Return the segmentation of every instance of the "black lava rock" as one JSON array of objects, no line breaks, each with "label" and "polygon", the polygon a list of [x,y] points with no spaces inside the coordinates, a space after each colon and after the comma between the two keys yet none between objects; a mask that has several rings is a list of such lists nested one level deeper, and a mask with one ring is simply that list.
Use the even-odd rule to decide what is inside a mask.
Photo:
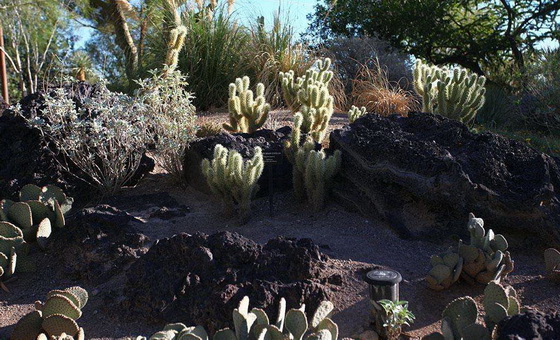
[{"label": "black lava rock", "polygon": [[536,310],[530,310],[523,313],[511,316],[506,318],[499,323],[497,327],[497,340],[556,340],[560,339],[560,315],[557,313],[552,313],[546,314]]}]

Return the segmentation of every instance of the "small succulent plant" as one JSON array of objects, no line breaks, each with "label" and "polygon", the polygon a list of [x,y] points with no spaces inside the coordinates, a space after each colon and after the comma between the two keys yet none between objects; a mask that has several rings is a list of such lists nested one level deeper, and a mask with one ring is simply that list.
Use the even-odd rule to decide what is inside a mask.
[{"label": "small succulent plant", "polygon": [[84,340],[84,330],[77,325],[76,320],[81,317],[82,313],[81,309],[85,306],[88,300],[88,294],[86,290],[78,286],[74,286],[63,290],[53,290],[48,293],[45,303],[38,301],[35,304],[36,310],[26,315],[18,321],[11,336],[12,340],[58,339],[63,340],[75,339]]},{"label": "small succulent plant", "polygon": [[[332,303],[328,301],[323,301],[313,315],[310,321],[306,317],[304,305],[297,309],[291,309],[286,312],[286,301],[282,298],[279,305],[278,319],[272,323],[265,311],[259,308],[254,308],[249,311],[249,297],[244,297],[233,312],[233,319],[234,329],[227,328],[217,331],[211,339],[216,340],[246,340],[250,339],[265,340],[338,340],[338,326],[328,317],[334,308]],[[207,340],[211,338],[202,326],[188,327],[182,323],[168,324],[163,330],[152,335],[148,340]]]},{"label": "small succulent plant", "polygon": [[352,123],[356,121],[359,118],[363,116],[367,113],[367,111],[366,107],[363,107],[359,108],[353,105],[349,111],[348,114],[348,118],[350,123]]},{"label": "small succulent plant", "polygon": [[547,276],[552,280],[556,282],[560,282],[560,251],[554,248],[550,248],[545,250],[544,255],[546,270]]},{"label": "small succulent plant", "polygon": [[511,258],[510,253],[506,251],[508,247],[508,243],[504,236],[500,234],[496,234],[490,229],[486,232],[483,219],[477,218],[471,213],[469,216],[468,228],[470,235],[470,244],[464,244],[461,240],[456,251],[451,247],[446,253],[432,256],[431,261],[432,267],[426,277],[426,281],[429,287],[435,290],[441,290],[446,289],[461,278],[471,284],[477,283],[487,284],[492,281],[500,281],[506,277],[514,268],[514,262]]},{"label": "small succulent plant", "polygon": [[377,302],[382,306],[384,312],[382,318],[386,336],[390,340],[398,339],[402,331],[403,325],[409,326],[414,321],[415,317],[413,313],[408,310],[408,301],[401,301],[381,300]]},{"label": "small succulent plant", "polygon": [[510,286],[504,286],[498,282],[492,281],[485,287],[483,302],[485,313],[484,317],[485,325],[477,323],[479,315],[479,309],[474,299],[469,296],[457,298],[447,305],[442,315],[441,333],[433,333],[423,338],[423,340],[488,340],[493,339],[497,324],[506,317],[520,313],[520,303],[517,297],[516,291]]}]

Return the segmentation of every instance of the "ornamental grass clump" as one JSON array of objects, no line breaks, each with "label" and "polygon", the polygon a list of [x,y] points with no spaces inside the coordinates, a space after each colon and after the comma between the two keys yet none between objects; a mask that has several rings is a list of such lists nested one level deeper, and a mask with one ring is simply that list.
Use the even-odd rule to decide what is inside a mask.
[{"label": "ornamental grass clump", "polygon": [[[41,117],[27,118],[30,124],[39,129],[54,154],[62,156],[56,158],[67,172],[99,190],[103,194],[113,194],[130,181],[138,169],[147,146],[152,141],[149,122],[146,118],[146,105],[125,94],[112,92],[107,89],[105,85],[101,84],[99,90],[90,97],[79,99],[78,104],[71,98],[64,88],[59,88],[46,95]],[[17,106],[15,112],[20,112],[21,108]]]}]

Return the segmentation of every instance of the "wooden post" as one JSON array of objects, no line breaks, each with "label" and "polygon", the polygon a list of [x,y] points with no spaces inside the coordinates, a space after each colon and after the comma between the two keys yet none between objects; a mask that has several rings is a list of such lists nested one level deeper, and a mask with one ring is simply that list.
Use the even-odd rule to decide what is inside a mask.
[{"label": "wooden post", "polygon": [[0,53],[0,76],[2,84],[2,96],[5,102],[9,105],[8,82],[6,68],[6,64],[4,52],[4,47],[3,30],[1,24],[0,26],[0,48],[1,46]]}]

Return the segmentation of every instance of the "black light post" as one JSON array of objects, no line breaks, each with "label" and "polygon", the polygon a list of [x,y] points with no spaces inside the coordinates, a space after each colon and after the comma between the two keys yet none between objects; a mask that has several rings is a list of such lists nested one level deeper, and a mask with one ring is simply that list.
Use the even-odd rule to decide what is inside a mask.
[{"label": "black light post", "polygon": [[367,284],[368,282],[369,297],[371,304],[371,313],[375,331],[383,338],[386,338],[386,332],[383,326],[385,313],[383,308],[377,301],[384,300],[399,301],[399,284],[402,280],[402,277],[400,273],[396,271],[388,269],[375,269],[366,273],[364,279]]}]

